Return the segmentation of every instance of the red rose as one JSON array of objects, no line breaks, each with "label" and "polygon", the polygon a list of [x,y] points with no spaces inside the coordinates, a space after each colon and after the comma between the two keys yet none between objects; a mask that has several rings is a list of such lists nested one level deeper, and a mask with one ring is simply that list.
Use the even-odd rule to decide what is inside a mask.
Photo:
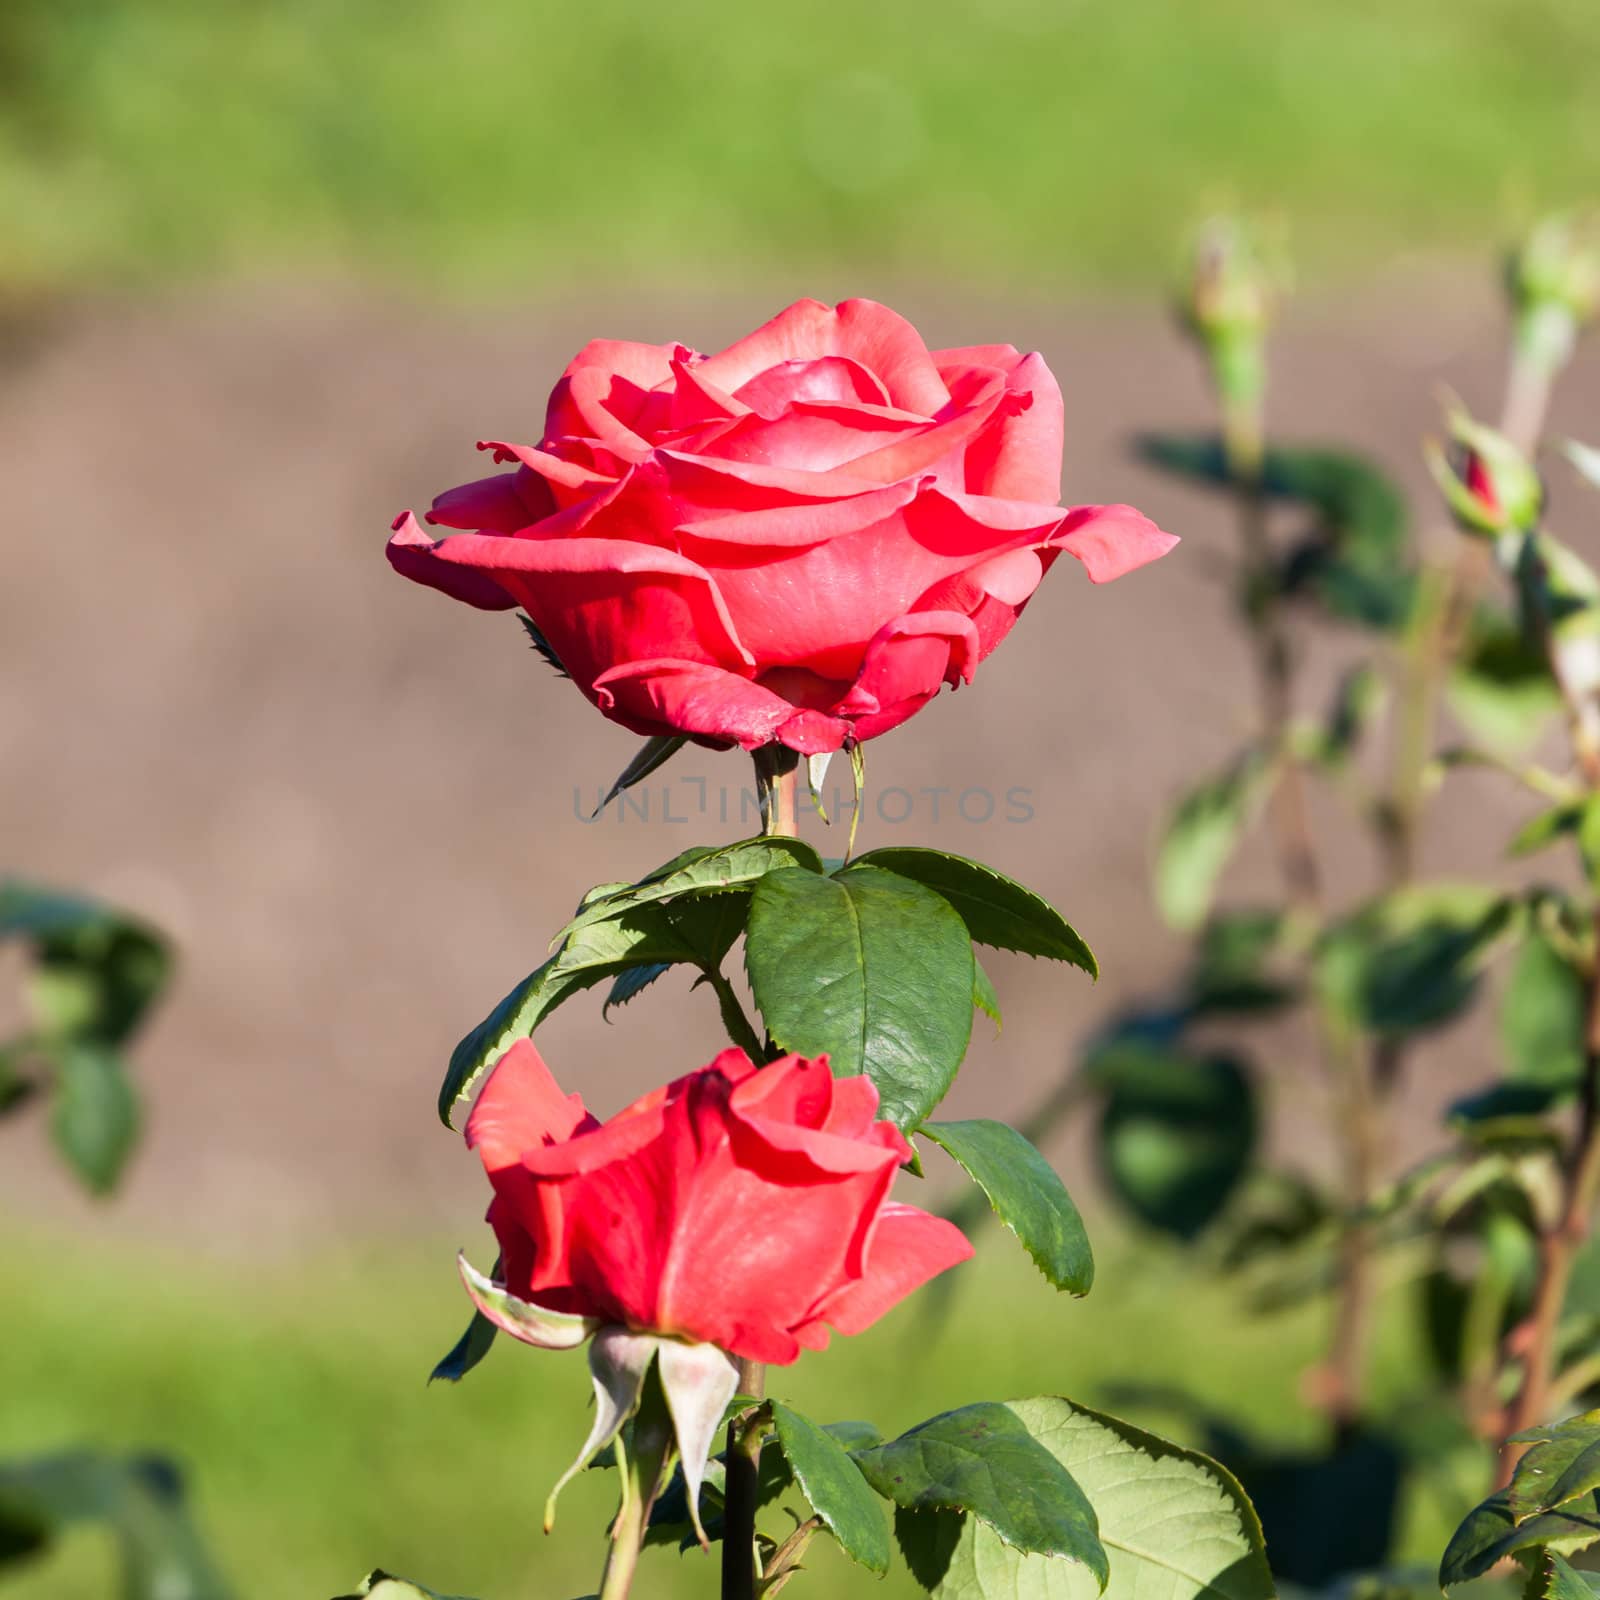
[{"label": "red rose", "polygon": [[720,1349],[756,1361],[785,1364],[827,1344],[830,1330],[859,1333],[933,1275],[971,1256],[971,1245],[954,1225],[886,1197],[911,1148],[893,1124],[875,1120],[879,1095],[867,1077],[833,1079],[826,1061],[787,1057],[759,1071],[741,1050],[726,1049],[712,1063],[646,1096],[603,1125],[586,1112],[578,1095],[563,1095],[530,1041],[522,1040],[499,1061],[468,1122],[466,1140],[479,1151],[495,1192],[488,1216],[501,1248],[503,1291],[571,1332],[547,1338],[478,1294],[479,1309],[507,1331],[530,1342],[570,1346],[605,1325]]},{"label": "red rose", "polygon": [[516,469],[457,487],[435,500],[428,520],[459,532],[433,542],[409,512],[397,520],[388,555],[398,571],[485,609],[523,606],[583,692],[609,717],[642,734],[684,733],[715,747],[779,742],[811,754],[884,733],[972,673],[1010,629],[1051,563],[1065,549],[1100,583],[1161,556],[1175,541],[1128,506],[1059,507],[1063,424],[1060,389],[1041,358],[998,345],[929,352],[911,324],[883,306],[857,299],[833,308],[803,300],[718,355],[706,358],[684,347],[595,340],[571,363],[552,395],[540,445],[480,444]]}]

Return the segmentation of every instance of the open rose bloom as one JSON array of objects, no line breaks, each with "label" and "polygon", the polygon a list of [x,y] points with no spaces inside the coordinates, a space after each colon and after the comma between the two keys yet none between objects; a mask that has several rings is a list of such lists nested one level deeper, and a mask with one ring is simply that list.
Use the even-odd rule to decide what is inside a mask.
[{"label": "open rose bloom", "polygon": [[895,728],[942,688],[966,681],[1004,637],[1060,552],[1076,557],[1095,583],[1115,578],[1163,554],[1175,541],[1129,506],[1061,507],[1062,394],[1042,358],[1000,344],[929,352],[914,327],[884,306],[856,299],[833,308],[803,300],[719,354],[707,357],[682,346],[595,340],[575,358],[553,391],[539,444],[481,443],[511,469],[452,489],[435,500],[427,520],[450,532],[435,543],[409,512],[397,520],[388,555],[398,571],[484,609],[522,606],[579,687],[610,718],[643,735],[684,734],[710,746],[754,748],[775,741],[805,753],[823,753]]},{"label": "open rose bloom", "polygon": [[477,1309],[511,1336],[551,1349],[574,1348],[588,1338],[597,1399],[595,1428],[573,1471],[613,1437],[637,1401],[652,1359],[657,1360],[694,1505],[715,1429],[737,1387],[736,1357],[783,1365],[827,1344],[830,1331],[858,1333],[934,1275],[971,1255],[971,1245],[954,1225],[887,1198],[895,1175],[911,1149],[893,1124],[876,1120],[878,1093],[867,1077],[833,1079],[825,1059],[785,1058],[759,1070],[741,1050],[726,1050],[707,1066],[658,1089],[603,1124],[559,1088],[531,1043],[523,1039],[499,1061],[468,1122],[467,1139],[483,1160],[495,1194],[487,1215],[502,1252],[495,1281],[462,1264]]}]

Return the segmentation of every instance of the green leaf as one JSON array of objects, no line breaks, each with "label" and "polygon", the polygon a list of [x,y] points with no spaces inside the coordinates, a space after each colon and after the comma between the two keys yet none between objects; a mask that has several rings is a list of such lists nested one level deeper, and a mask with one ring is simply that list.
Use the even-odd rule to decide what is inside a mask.
[{"label": "green leaf", "polygon": [[1500,1008],[1500,1036],[1513,1081],[1566,1091],[1577,1087],[1583,1070],[1584,996],[1582,977],[1544,936],[1535,932],[1522,946],[1512,967]]},{"label": "green leaf", "polygon": [[[749,885],[709,890],[718,870],[714,864],[695,891],[618,906],[588,921],[588,913],[636,892],[642,885],[605,885],[587,895],[578,918],[565,930],[554,956],[509,994],[454,1050],[439,1098],[439,1112],[446,1125],[476,1083],[520,1037],[528,1037],[544,1018],[572,995],[608,979],[622,979],[643,972],[620,997],[625,1000],[673,963],[691,963],[709,974],[716,972],[743,928],[748,907]],[[660,871],[672,877],[721,852],[701,848],[685,853]],[[620,1003],[615,985],[606,1005]],[[779,857],[789,862],[793,853],[784,851]]]},{"label": "green leaf", "polygon": [[1530,1443],[1575,1439],[1585,1444],[1600,1436],[1600,1409],[1563,1418],[1555,1423],[1533,1426],[1508,1436],[1508,1443]]},{"label": "green leaf", "polygon": [[1250,908],[1216,913],[1207,921],[1197,943],[1195,965],[1186,979],[1187,1005],[1196,1016],[1224,1013],[1257,1014],[1280,1007],[1295,998],[1295,985],[1273,972],[1270,962],[1280,953],[1287,919],[1281,910]]},{"label": "green leaf", "polygon": [[849,1419],[823,1425],[823,1431],[838,1442],[850,1453],[876,1446],[882,1442],[882,1434],[875,1424],[863,1420]]},{"label": "green leaf", "polygon": [[974,983],[973,1006],[993,1020],[997,1034],[1004,1024],[999,999],[991,979],[980,963],[974,957]]},{"label": "green leaf", "polygon": [[614,918],[643,905],[670,902],[684,896],[707,895],[748,888],[769,872],[798,866],[820,875],[823,863],[815,851],[800,841],[780,836],[761,836],[719,848],[695,847],[636,883],[590,899],[557,938],[569,937],[589,925]]},{"label": "green leaf", "polygon": [[36,965],[29,984],[29,1003],[37,1030],[52,1038],[82,1038],[113,1046],[126,1044],[170,979],[172,960],[169,942],[148,924],[92,902],[10,880],[0,884],[0,936],[29,939]]},{"label": "green leaf", "polygon": [[999,1218],[1019,1239],[1052,1286],[1082,1297],[1093,1284],[1094,1262],[1088,1238],[1077,1209],[1059,1176],[1026,1137],[1002,1122],[983,1120],[923,1124],[920,1131],[944,1149],[981,1187]]},{"label": "green leaf", "polygon": [[90,1452],[77,1452],[0,1464],[0,1552],[45,1548],[73,1524],[104,1523],[115,1537],[121,1570],[121,1590],[124,1600],[228,1600],[229,1591],[203,1547],[186,1514],[180,1476],[167,1460],[151,1456],[118,1457]]},{"label": "green leaf", "polygon": [[1509,1504],[1509,1491],[1502,1490],[1477,1506],[1459,1526],[1444,1553],[1438,1575],[1441,1589],[1482,1576],[1505,1558],[1526,1550],[1546,1549],[1565,1556],[1600,1540],[1600,1514],[1592,1503],[1582,1515],[1574,1515],[1571,1510],[1547,1513],[1517,1523]]},{"label": "green leaf", "polygon": [[1222,1211],[1249,1168],[1256,1146],[1258,1118],[1254,1088],[1240,1061],[1225,1055],[1196,1056],[1132,1038],[1104,1045],[1089,1058],[1085,1068],[1106,1094],[1097,1132],[1099,1156],[1106,1181],[1119,1201],[1144,1223],[1185,1241],[1197,1237]]},{"label": "green leaf", "polygon": [[1367,730],[1382,714],[1386,704],[1387,688],[1381,673],[1370,663],[1362,663],[1350,669],[1341,677],[1323,732],[1321,759],[1325,765],[1336,768],[1343,766],[1355,752]]},{"label": "green leaf", "polygon": [[658,735],[648,739],[615,780],[591,816],[598,817],[612,799],[641,782],[669,760],[688,740],[687,735]]},{"label": "green leaf", "polygon": [[880,1504],[843,1444],[812,1422],[776,1400],[770,1405],[777,1437],[803,1495],[852,1560],[883,1576],[888,1572],[891,1554],[888,1529]]},{"label": "green leaf", "polygon": [[1600,1573],[1578,1571],[1560,1555],[1546,1548],[1542,1557],[1542,1568],[1536,1579],[1539,1600],[1593,1600],[1600,1591]]},{"label": "green leaf", "polygon": [[1066,962],[1098,977],[1097,963],[1087,944],[1062,916],[1039,895],[981,863],[941,851],[918,847],[888,847],[868,852],[857,859],[856,867],[875,866],[922,884],[943,896],[960,914],[973,941],[983,945]]},{"label": "green leaf", "polygon": [[[1109,1566],[1106,1600],[1272,1600],[1274,1590],[1259,1523],[1237,1480],[1206,1456],[1174,1445],[1119,1420],[1059,1397],[1012,1401],[1007,1406],[1080,1486],[1094,1507]],[[896,1531],[915,1578],[939,1600],[1092,1600],[1093,1584],[1082,1568],[1011,1549],[977,1519],[943,1513],[896,1517]]]},{"label": "green leaf", "polygon": [[[1600,1430],[1590,1416],[1587,1424],[1533,1443],[1517,1461],[1511,1482],[1506,1491],[1508,1509],[1514,1521],[1521,1523],[1537,1513],[1548,1510],[1593,1490],[1599,1483],[1591,1484],[1587,1492],[1574,1478],[1572,1490],[1559,1499],[1551,1498],[1558,1485],[1600,1439]],[[1578,1478],[1587,1469],[1578,1466]]]},{"label": "green leaf", "polygon": [[1482,610],[1475,616],[1465,649],[1449,680],[1448,692],[1452,710],[1473,735],[1504,754],[1524,751],[1539,741],[1548,722],[1560,709],[1561,699],[1543,651],[1514,620],[1498,611]]},{"label": "green leaf", "polygon": [[[436,1364],[429,1378],[430,1383],[437,1380],[457,1382],[484,1359],[494,1342],[498,1329],[480,1312],[474,1311],[468,1327],[452,1349]],[[498,1279],[502,1264],[497,1260],[490,1276]]]},{"label": "green leaf", "polygon": [[1482,971],[1500,947],[1519,931],[1518,904],[1514,899],[1477,884],[1422,884],[1406,888],[1371,903],[1327,932],[1316,951],[1317,975],[1324,999],[1350,1026],[1384,1035],[1396,1035],[1433,1028],[1459,1014],[1473,1000]]},{"label": "green leaf", "polygon": [[603,1004],[603,1014],[608,1014],[611,1009],[626,1004],[668,972],[673,964],[663,962],[627,969],[614,979]]},{"label": "green leaf", "polygon": [[973,1021],[974,961],[965,924],[943,897],[922,885],[876,867],[854,866],[830,878],[794,871],[771,872],[755,886],[746,934],[745,959],[755,999],[774,1042],[782,1049],[809,1056],[828,1055],[835,1075],[868,1074],[879,1089],[881,1116],[911,1130],[930,1113],[950,1086],[965,1054]]},{"label": "green leaf", "polygon": [[[1600,1488],[1600,1430],[1596,1430],[1596,1439],[1578,1451],[1559,1473],[1552,1473],[1551,1465],[1537,1459],[1527,1464],[1528,1472],[1518,1471],[1517,1478],[1527,1477],[1529,1490],[1534,1491],[1544,1479],[1543,1491],[1537,1494],[1537,1510],[1546,1511],[1564,1508],[1571,1502],[1584,1497],[1593,1505],[1595,1491]],[[1535,1458],[1540,1446],[1528,1454]]]},{"label": "green leaf", "polygon": [[[1414,580],[1409,568],[1406,500],[1394,482],[1370,462],[1340,449],[1268,447],[1262,460],[1261,487],[1269,498],[1305,506],[1314,516],[1313,526],[1290,552],[1277,579],[1280,592],[1313,597],[1334,616],[1365,626],[1387,629],[1403,623],[1412,603]],[[1138,439],[1139,454],[1151,464],[1216,487],[1231,487],[1232,479],[1220,438],[1213,435],[1151,434]]]},{"label": "green leaf", "polygon": [[567,936],[553,956],[514,989],[458,1045],[452,1055],[438,1099],[439,1116],[450,1127],[455,1109],[470,1095],[476,1083],[518,1039],[528,1037],[549,1014],[575,994],[632,968],[694,959],[692,951],[676,929],[665,907],[643,906],[587,926]]},{"label": "green leaf", "polygon": [[1016,1407],[982,1401],[935,1417],[889,1442],[854,1455],[866,1480],[882,1495],[907,1511],[958,1510],[983,1522],[1015,1551],[1067,1558],[1085,1566],[1103,1590],[1107,1574],[1107,1554],[1096,1534],[1096,1513],[1068,1469],[1035,1437]]},{"label": "green leaf", "polygon": [[114,1189],[137,1142],[140,1119],[137,1096],[118,1056],[110,1049],[94,1043],[68,1040],[51,1050],[56,1069],[56,1091],[51,1127],[57,1147],[88,1188],[99,1195]]},{"label": "green leaf", "polygon": [[1201,784],[1183,797],[1166,826],[1155,864],[1155,891],[1160,911],[1171,926],[1183,932],[1196,928],[1207,918],[1218,879],[1265,796],[1271,768],[1258,751],[1247,752],[1221,776]]},{"label": "green leaf", "polygon": [[[401,1578],[395,1577],[381,1570],[374,1570],[360,1584],[353,1595],[338,1598],[341,1600],[465,1600],[465,1597],[443,1595]],[[597,1600],[596,1596],[587,1600]]]},{"label": "green leaf", "polygon": [[[677,1544],[682,1552],[699,1548],[699,1537],[689,1513],[688,1492],[680,1461],[653,1508],[646,1543],[653,1546]],[[699,1500],[701,1522],[709,1542],[715,1543],[723,1537],[726,1470],[726,1453],[718,1453],[707,1462]],[[774,1437],[763,1442],[758,1467],[757,1508],[771,1504],[793,1486],[794,1478],[790,1464]],[[748,1409],[752,1402],[749,1397],[738,1397],[728,1410],[732,1415]]]},{"label": "green leaf", "polygon": [[1589,800],[1561,802],[1538,814],[1520,829],[1508,846],[1507,853],[1513,857],[1522,857],[1535,853],[1562,838],[1577,833],[1589,808]]}]

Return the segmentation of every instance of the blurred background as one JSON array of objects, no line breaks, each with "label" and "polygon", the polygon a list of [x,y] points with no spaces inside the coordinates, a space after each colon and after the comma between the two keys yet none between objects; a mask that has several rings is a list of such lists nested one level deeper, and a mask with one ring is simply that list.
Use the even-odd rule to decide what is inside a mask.
[{"label": "blurred background", "polygon": [[[1600,14],[1589,0],[1127,0],[1113,7],[1074,0],[817,0],[802,16],[705,0],[556,6],[493,0],[11,0],[0,16],[0,475],[14,509],[0,594],[0,871],[83,891],[164,928],[178,951],[175,981],[134,1050],[143,1139],[114,1202],[84,1197],[29,1111],[0,1125],[0,1285],[6,1382],[0,1457],[82,1445],[157,1448],[184,1466],[198,1521],[237,1594],[326,1598],[376,1563],[487,1600],[584,1591],[610,1484],[579,1483],[542,1543],[535,1508],[579,1437],[586,1386],[575,1360],[500,1349],[457,1390],[423,1381],[466,1321],[452,1251],[486,1252],[477,1164],[433,1116],[437,1082],[453,1042],[531,967],[589,884],[641,874],[688,844],[737,837],[746,762],[687,754],[598,821],[589,812],[635,746],[533,656],[514,620],[474,615],[392,575],[381,550],[392,516],[477,472],[476,438],[535,436],[549,383],[594,335],[720,347],[799,296],[871,295],[906,313],[934,346],[1003,340],[1044,352],[1066,391],[1069,501],[1130,500],[1186,541],[1170,559],[1102,591],[1062,566],[977,683],[872,747],[862,844],[931,843],[985,859],[1048,894],[1096,948],[1103,979],[996,956],[1005,1037],[980,1019],[951,1113],[1025,1116],[1120,1008],[1169,984],[1186,957],[1149,896],[1152,838],[1177,792],[1228,757],[1252,719],[1254,690],[1220,565],[1234,538],[1223,506],[1134,460],[1136,431],[1209,425],[1214,403],[1169,310],[1181,239],[1218,205],[1262,210],[1283,224],[1299,280],[1275,340],[1269,406],[1276,435],[1361,448],[1428,504],[1418,450],[1441,380],[1492,413],[1506,358],[1496,256],[1539,209],[1600,191]],[[1326,1335],[1319,1301],[1253,1320],[1163,1237],[1105,1212],[1083,1119],[1063,1119],[1045,1146],[1092,1219],[1102,1283],[1082,1305],[1054,1296],[999,1230],[948,1293],[795,1370],[791,1393],[816,1412],[907,1426],[936,1400],[1063,1391],[1198,1439],[1213,1405],[1290,1450],[1317,1430],[1299,1402]],[[717,1048],[716,1007],[670,975],[648,1005],[601,1016],[598,995],[562,1010],[540,1034],[546,1059],[603,1114]],[[1440,866],[1489,871],[1527,807],[1512,790],[1469,775],[1448,793],[1426,847]],[[1276,1148],[1312,1169],[1327,1162],[1323,1093],[1283,1028],[1258,1060]],[[19,1600],[91,1600],[114,1591],[112,1543],[86,1532],[0,1584]],[[1487,1072],[1481,1024],[1431,1038],[1408,1085],[1401,1137]],[[1402,1502],[1396,1558],[1428,1561],[1480,1487],[1473,1462]],[[1419,1380],[1411,1334],[1380,1330],[1374,1404],[1399,1408]],[[1595,436],[1600,350],[1559,391],[1553,431]],[[1318,812],[1336,878],[1376,881],[1370,849]],[[1332,630],[1307,654],[1305,694],[1320,707],[1350,652]],[[695,1557],[658,1556],[659,1594],[704,1592]],[[1273,877],[1268,852],[1249,846],[1230,881],[1243,899]],[[838,1594],[868,1593],[861,1574],[822,1554]],[[0,964],[0,1023],[22,968]]]}]

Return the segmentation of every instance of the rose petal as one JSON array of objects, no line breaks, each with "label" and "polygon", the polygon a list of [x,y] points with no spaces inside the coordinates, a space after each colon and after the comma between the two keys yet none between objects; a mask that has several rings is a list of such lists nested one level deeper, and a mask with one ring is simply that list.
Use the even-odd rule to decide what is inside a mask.
[{"label": "rose petal", "polygon": [[426,516],[427,523],[451,528],[511,535],[557,510],[548,486],[538,477],[526,471],[490,475],[458,486],[436,497]]},{"label": "rose petal", "polygon": [[885,625],[868,645],[859,676],[839,708],[843,713],[870,712],[908,700],[930,698],[944,686],[970,680],[978,661],[978,636],[970,618],[953,611],[922,611],[908,614]]},{"label": "rose petal", "polygon": [[695,359],[695,352],[680,343],[654,344],[623,340],[596,339],[586,344],[567,366],[562,375],[568,378],[583,368],[597,368],[606,373],[616,373],[647,390],[669,379],[672,362]]},{"label": "rose petal", "polygon": [[[541,523],[538,536],[518,539],[460,533],[432,548],[433,559],[493,580],[512,600],[523,605],[572,677],[587,694],[614,663],[656,657],[734,667],[752,665],[754,659],[739,641],[723,599],[708,571],[676,552],[620,538],[547,536],[570,512]],[[627,525],[637,506],[606,519],[610,526]]]},{"label": "rose petal", "polygon": [[842,301],[837,308],[837,329],[834,352],[855,359],[878,377],[887,390],[892,404],[933,417],[951,397],[919,333],[909,321],[885,306],[866,298]]},{"label": "rose petal", "polygon": [[580,1130],[600,1125],[586,1110],[579,1093],[563,1094],[531,1039],[518,1039],[495,1064],[468,1118],[464,1134],[467,1146],[478,1151],[488,1173],[519,1164],[528,1149],[564,1142]]},{"label": "rose petal", "polygon": [[645,389],[598,366],[581,367],[559,381],[552,394],[547,414],[546,439],[573,436],[595,440],[623,461],[639,461],[649,454],[650,444],[623,420],[624,415],[635,417],[644,404]]},{"label": "rose petal", "polygon": [[817,502],[869,493],[884,487],[881,483],[839,470],[818,473],[749,462],[728,461],[666,446],[656,451],[654,464],[661,469],[669,486],[694,508],[711,507],[743,509],[776,503],[779,497]]},{"label": "rose petal", "polygon": [[794,361],[839,355],[856,361],[878,379],[892,405],[931,417],[949,402],[949,394],[920,336],[909,322],[875,301],[859,299],[843,301],[835,310],[813,300],[802,300],[784,310],[762,327],[706,361],[700,368],[703,377],[734,394],[759,374]]},{"label": "rose petal", "polygon": [[677,430],[685,430],[709,423],[728,422],[751,415],[751,408],[706,379],[694,366],[676,361],[672,363],[673,384],[669,406],[670,426]]},{"label": "rose petal", "polygon": [[888,392],[877,378],[856,360],[838,356],[807,360],[787,361],[766,369],[739,389],[736,398],[767,418],[775,418],[787,407],[798,403],[859,402],[882,406],[889,404]]},{"label": "rose petal", "polygon": [[1005,405],[1016,402],[999,376],[995,374],[976,386],[968,386],[958,401],[947,407],[937,422],[848,461],[849,472],[880,482],[892,482],[913,474],[932,473],[943,486],[959,490],[966,488],[966,450],[975,444]]},{"label": "rose petal", "polygon": [[402,575],[481,609],[501,610],[513,608],[518,602],[496,582],[492,576],[441,558],[441,550],[450,540],[436,542],[429,537],[411,512],[407,510],[396,520],[385,551],[391,566]]},{"label": "rose petal", "polygon": [[[657,659],[625,663],[599,676],[594,685],[597,701],[607,714],[642,733],[672,730],[752,749],[772,741],[797,716],[797,708],[787,700],[747,678],[717,667],[683,660]],[[843,724],[832,724],[837,737],[829,748],[838,748],[847,730]]]},{"label": "rose petal", "polygon": [[912,479],[845,498],[767,506],[684,522],[678,527],[680,537],[698,541],[773,549],[806,547],[875,527],[910,502],[932,480]]},{"label": "rose petal", "polygon": [[807,1322],[830,1324],[835,1331],[848,1336],[864,1331],[905,1298],[936,1275],[973,1256],[972,1245],[955,1225],[907,1205],[892,1203],[882,1209],[867,1247],[867,1269],[863,1278],[829,1294],[816,1307]]},{"label": "rose petal", "polygon": [[702,377],[734,395],[755,376],[792,362],[807,361],[834,354],[837,318],[832,308],[812,299],[802,299],[786,308],[756,330],[698,365]]},{"label": "rose petal", "polygon": [[1069,513],[1048,543],[1067,552],[1082,563],[1091,581],[1097,584],[1111,581],[1167,554],[1179,541],[1129,505],[1080,506]]},{"label": "rose petal", "polygon": [[834,1084],[824,1058],[812,1061],[791,1057],[769,1065],[755,1078],[741,1085],[730,1100],[734,1154],[745,1164],[775,1182],[804,1186],[824,1177],[871,1173],[891,1175],[900,1160],[896,1153],[857,1138],[844,1137],[825,1128]]},{"label": "rose petal", "polygon": [[[909,435],[920,438],[931,430],[928,421],[906,414],[831,406],[795,405],[774,420],[751,414],[724,429],[712,440],[696,443],[696,451],[717,459],[750,463],[812,473],[826,473],[869,457]],[[876,472],[861,475],[884,481]]]},{"label": "rose petal", "polygon": [[930,358],[948,386],[952,379],[974,368],[990,368],[1009,373],[1022,359],[1017,349],[1009,343],[946,348],[930,351]]},{"label": "rose petal", "polygon": [[1005,381],[1008,394],[1028,399],[1028,405],[1014,409],[1001,407],[991,426],[970,446],[965,459],[965,481],[959,486],[971,493],[1024,501],[1053,502],[1060,501],[1064,430],[1063,404],[1059,385],[1040,355],[1030,353],[1010,371]]},{"label": "rose petal", "polygon": [[[562,505],[570,503],[574,496],[586,496],[613,485],[616,481],[615,476],[533,447],[500,441],[478,441],[477,448],[481,451],[492,452],[496,463],[514,459],[548,483]],[[563,498],[558,491],[569,491]]]}]

